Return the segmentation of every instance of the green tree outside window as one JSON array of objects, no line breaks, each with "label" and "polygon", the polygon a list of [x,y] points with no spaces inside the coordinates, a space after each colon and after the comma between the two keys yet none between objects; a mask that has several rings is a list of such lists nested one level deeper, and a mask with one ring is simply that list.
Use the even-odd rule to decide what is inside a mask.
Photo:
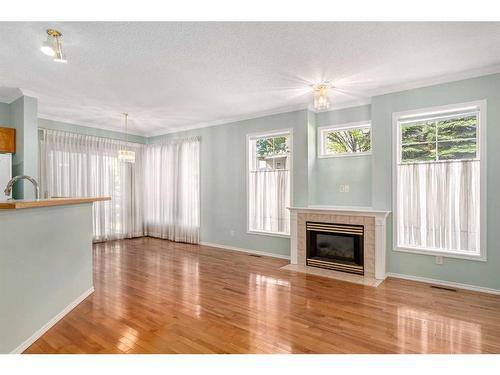
[{"label": "green tree outside window", "polygon": [[369,126],[364,128],[356,128],[345,130],[331,131],[326,134],[325,145],[326,152],[329,154],[358,153],[370,152],[371,148],[371,138]]}]

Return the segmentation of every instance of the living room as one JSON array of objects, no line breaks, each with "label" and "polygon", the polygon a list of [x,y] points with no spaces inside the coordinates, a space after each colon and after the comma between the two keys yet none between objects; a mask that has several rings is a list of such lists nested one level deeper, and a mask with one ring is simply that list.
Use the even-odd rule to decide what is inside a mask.
[{"label": "living room", "polygon": [[183,20],[77,20],[70,18],[1,21],[0,125],[0,223],[3,315],[1,321],[0,353],[35,354],[197,354],[295,354],[299,353],[350,354],[484,354],[500,352],[500,289],[498,241],[500,175],[497,168],[500,113],[500,23],[489,19],[430,22],[421,17],[412,22],[360,21],[250,21],[215,22]]}]

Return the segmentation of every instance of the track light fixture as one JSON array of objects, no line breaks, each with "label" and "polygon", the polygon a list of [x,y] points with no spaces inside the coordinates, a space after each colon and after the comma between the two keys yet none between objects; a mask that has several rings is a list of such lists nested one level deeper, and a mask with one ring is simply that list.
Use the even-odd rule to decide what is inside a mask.
[{"label": "track light fixture", "polygon": [[44,54],[52,57],[55,62],[63,63],[67,63],[67,60],[63,54],[62,49],[62,41],[61,43],[62,34],[60,31],[53,29],[47,29],[46,31],[47,35],[47,39],[43,42],[41,46],[41,50]]}]

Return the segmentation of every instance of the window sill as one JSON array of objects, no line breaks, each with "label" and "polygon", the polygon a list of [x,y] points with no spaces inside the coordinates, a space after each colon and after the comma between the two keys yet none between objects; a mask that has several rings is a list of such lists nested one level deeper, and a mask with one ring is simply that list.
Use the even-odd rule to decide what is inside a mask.
[{"label": "window sill", "polygon": [[358,153],[354,153],[334,154],[318,154],[318,159],[335,158],[355,157],[366,156],[370,156],[373,154],[370,152],[360,152]]},{"label": "window sill", "polygon": [[251,230],[247,230],[247,234],[252,234],[257,235],[268,236],[284,238],[290,238],[290,234],[275,232],[259,231]]},{"label": "window sill", "polygon": [[487,260],[485,253],[472,255],[466,254],[462,252],[442,251],[437,250],[433,249],[417,248],[405,247],[394,247],[393,251],[400,252],[411,253],[423,255],[435,256],[439,256],[449,258],[461,259],[466,260],[486,262]]}]

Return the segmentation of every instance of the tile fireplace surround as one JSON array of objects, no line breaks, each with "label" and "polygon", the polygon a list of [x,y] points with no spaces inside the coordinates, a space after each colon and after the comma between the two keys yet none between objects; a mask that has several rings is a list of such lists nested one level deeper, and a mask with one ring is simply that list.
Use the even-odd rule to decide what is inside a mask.
[{"label": "tile fireplace surround", "polygon": [[[291,246],[291,261],[289,265],[283,267],[282,269],[307,273],[377,287],[386,277],[386,222],[390,211],[375,210],[370,208],[358,207],[293,207],[289,208],[290,212]],[[306,221],[326,223],[364,225],[364,275],[359,275],[315,267],[306,266]]]}]

